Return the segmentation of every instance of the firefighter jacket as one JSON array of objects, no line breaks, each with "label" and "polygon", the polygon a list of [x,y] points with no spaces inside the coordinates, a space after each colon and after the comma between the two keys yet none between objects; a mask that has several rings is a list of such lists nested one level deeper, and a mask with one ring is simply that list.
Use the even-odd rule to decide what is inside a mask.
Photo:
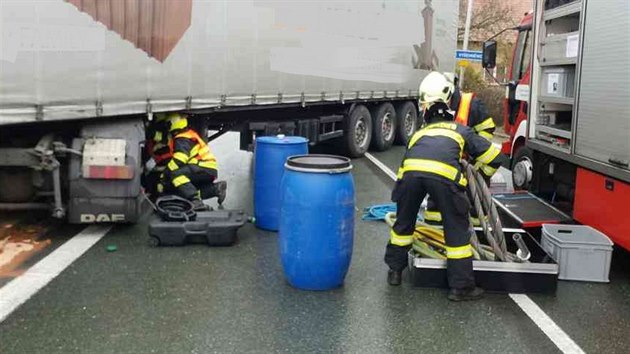
[{"label": "firefighter jacket", "polygon": [[166,133],[161,130],[153,130],[151,136],[151,138],[147,141],[146,150],[150,157],[154,159],[155,162],[158,169],[163,168],[169,161],[172,157],[173,142],[168,133]]},{"label": "firefighter jacket", "polygon": [[472,128],[476,133],[488,140],[492,140],[494,132],[496,128],[493,118],[489,116],[487,109],[481,100],[475,97],[474,93],[463,93],[458,89],[456,89],[451,100],[451,107],[456,113],[455,118],[455,122]]},{"label": "firefighter jacket", "polygon": [[496,170],[502,164],[503,156],[498,148],[489,141],[476,134],[472,128],[449,121],[439,121],[428,125],[415,133],[410,139],[405,156],[397,175],[399,181],[406,173],[419,174],[428,178],[446,179],[462,187],[467,186],[467,180],[461,166],[460,161],[465,153],[474,159],[476,163],[486,165]]},{"label": "firefighter jacket", "polygon": [[216,159],[203,139],[192,129],[187,129],[178,131],[173,134],[173,156],[167,165],[167,178],[169,175],[175,188],[185,184],[190,183],[190,177],[178,172],[181,168],[188,165],[193,165],[202,168],[215,175],[217,174],[218,168]]}]

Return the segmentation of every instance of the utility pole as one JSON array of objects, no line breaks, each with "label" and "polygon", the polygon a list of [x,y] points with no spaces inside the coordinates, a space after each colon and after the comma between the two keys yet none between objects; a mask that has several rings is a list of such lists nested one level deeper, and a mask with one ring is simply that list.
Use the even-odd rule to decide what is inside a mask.
[{"label": "utility pole", "polygon": [[[463,43],[463,50],[468,50],[468,45],[470,28],[470,24],[472,15],[472,11],[474,0],[467,0],[467,11],[465,25],[465,29]],[[460,88],[463,88],[464,80],[464,67],[460,67],[459,82]]]}]

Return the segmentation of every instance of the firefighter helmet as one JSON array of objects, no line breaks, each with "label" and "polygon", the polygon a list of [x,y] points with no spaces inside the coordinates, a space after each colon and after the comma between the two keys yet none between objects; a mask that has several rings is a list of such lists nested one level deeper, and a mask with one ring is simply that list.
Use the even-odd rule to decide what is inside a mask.
[{"label": "firefighter helmet", "polygon": [[188,122],[186,116],[179,113],[169,113],[167,116],[170,123],[170,131],[182,130],[188,127]]},{"label": "firefighter helmet", "polygon": [[441,102],[448,105],[454,91],[454,84],[444,75],[435,71],[428,74],[421,83],[419,87],[420,101],[421,105],[427,108],[436,103]]}]

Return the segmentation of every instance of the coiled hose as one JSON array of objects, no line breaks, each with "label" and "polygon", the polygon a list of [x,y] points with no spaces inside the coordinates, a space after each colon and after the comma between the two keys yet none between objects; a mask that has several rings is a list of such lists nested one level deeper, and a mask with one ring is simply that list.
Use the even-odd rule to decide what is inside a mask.
[{"label": "coiled hose", "polygon": [[[482,175],[467,161],[462,161],[468,182],[469,195],[472,196],[472,204],[478,216],[485,240],[487,244],[482,244],[472,226],[470,227],[471,239],[471,245],[473,249],[473,258],[479,260],[496,260],[507,262],[524,261],[507,251],[505,237],[499,215],[489,190]],[[414,251],[424,257],[440,259],[446,259],[446,249],[443,229],[432,226],[421,221],[417,221],[412,247]],[[385,217],[386,222],[391,228],[395,221],[395,212],[388,212]]]},{"label": "coiled hose", "polygon": [[[515,257],[508,254],[502,225],[495,205],[490,192],[485,182],[483,177],[471,164],[464,160],[461,161],[464,168],[468,182],[468,189],[472,198],[473,206],[477,215],[479,216],[480,225],[487,242],[491,247],[495,257],[504,262],[514,261]],[[477,241],[476,234],[473,230],[474,237],[471,237],[471,243],[474,249]]]}]

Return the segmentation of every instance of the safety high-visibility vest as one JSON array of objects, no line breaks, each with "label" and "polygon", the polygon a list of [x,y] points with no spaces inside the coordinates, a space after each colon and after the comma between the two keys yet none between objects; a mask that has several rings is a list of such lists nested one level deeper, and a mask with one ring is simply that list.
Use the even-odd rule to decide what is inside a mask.
[{"label": "safety high-visibility vest", "polygon": [[485,120],[481,122],[472,122],[476,125],[470,125],[470,113],[472,101],[475,96],[473,93],[465,93],[461,95],[460,103],[456,115],[455,122],[466,126],[471,126],[477,134],[491,141],[493,137],[492,130],[496,128],[493,118],[489,117],[483,117]]},{"label": "safety high-visibility vest", "polygon": [[468,127],[470,110],[472,101],[474,97],[474,93],[462,93],[458,109],[455,120],[455,122],[463,125]]},{"label": "safety high-visibility vest", "polygon": [[[195,164],[203,168],[206,168],[218,170],[218,165],[215,156],[211,152],[205,141],[192,129],[188,129],[175,135],[170,144],[174,144],[174,140],[178,138],[185,138],[191,140],[195,143],[194,147],[190,151],[186,163],[191,164]],[[180,154],[176,152],[175,154]]]}]

